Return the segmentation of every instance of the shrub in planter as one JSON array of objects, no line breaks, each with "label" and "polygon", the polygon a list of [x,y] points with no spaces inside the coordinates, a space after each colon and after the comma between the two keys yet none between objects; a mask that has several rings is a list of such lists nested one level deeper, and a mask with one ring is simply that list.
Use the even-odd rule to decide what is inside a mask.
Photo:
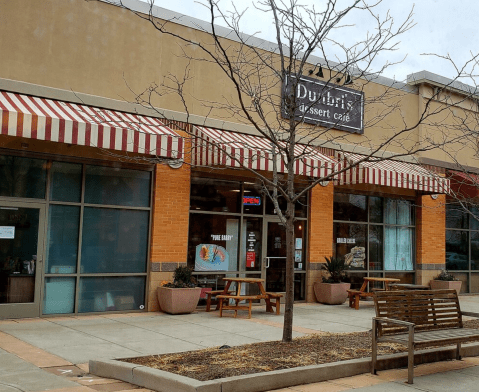
[{"label": "shrub in planter", "polygon": [[196,308],[200,298],[201,288],[196,287],[195,280],[192,274],[192,269],[185,266],[179,266],[175,269],[173,282],[164,282],[157,288],[157,292],[159,304],[162,311],[171,314],[183,314],[193,312]]},{"label": "shrub in planter", "polygon": [[322,282],[315,282],[313,287],[318,302],[331,305],[344,303],[348,296],[347,290],[350,288],[350,283],[347,282],[348,279],[346,275],[346,271],[349,267],[343,258],[335,257],[325,257],[326,263],[322,267],[328,272],[328,276],[322,276]]},{"label": "shrub in planter", "polygon": [[430,285],[432,290],[443,289],[455,289],[458,295],[461,289],[462,281],[456,279],[456,277],[445,270],[444,269],[441,273],[432,280],[431,279]]}]

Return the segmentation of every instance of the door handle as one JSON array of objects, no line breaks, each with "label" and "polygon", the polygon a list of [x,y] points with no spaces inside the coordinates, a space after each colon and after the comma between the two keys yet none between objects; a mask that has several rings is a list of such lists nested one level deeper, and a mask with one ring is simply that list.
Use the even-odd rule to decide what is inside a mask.
[{"label": "door handle", "polygon": [[269,268],[270,264],[270,260],[269,257],[265,257],[265,268]]}]

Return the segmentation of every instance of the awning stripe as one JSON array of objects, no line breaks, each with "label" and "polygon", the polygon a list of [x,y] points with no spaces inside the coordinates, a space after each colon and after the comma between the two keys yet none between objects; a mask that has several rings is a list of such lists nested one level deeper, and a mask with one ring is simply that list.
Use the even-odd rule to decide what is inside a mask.
[{"label": "awning stripe", "polygon": [[0,90],[0,134],[33,139],[80,145],[160,156],[164,158],[183,159],[183,139],[173,130],[165,125],[157,118],[121,112],[72,103],[8,92]]},{"label": "awning stripe", "polygon": [[[270,142],[263,137],[226,131],[211,128],[195,126],[194,130],[194,145],[193,164],[197,166],[210,166],[219,165],[237,168],[246,168],[269,171],[273,171],[273,151]],[[311,176],[318,178],[327,176],[338,168],[338,162],[334,159],[322,154],[312,147],[304,145],[295,145],[295,154],[303,157],[296,161],[294,167],[295,174]],[[286,161],[279,153],[275,156],[278,172],[286,172]]]},{"label": "awning stripe", "polygon": [[435,193],[448,193],[450,188],[450,183],[448,179],[428,170],[420,165],[392,160],[368,160],[360,162],[365,156],[353,153],[337,152],[337,157],[344,167],[354,165],[338,178],[338,185],[349,185],[361,183],[366,184],[395,187]]}]

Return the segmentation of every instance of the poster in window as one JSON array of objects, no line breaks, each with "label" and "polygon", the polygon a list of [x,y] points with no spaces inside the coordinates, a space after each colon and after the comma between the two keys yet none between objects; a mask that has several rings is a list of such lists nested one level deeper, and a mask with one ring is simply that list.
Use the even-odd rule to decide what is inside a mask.
[{"label": "poster in window", "polygon": [[15,226],[0,226],[0,238],[3,239],[14,239],[15,235]]},{"label": "poster in window", "polygon": [[228,270],[229,262],[229,255],[225,248],[214,244],[200,244],[196,246],[195,267],[195,271],[224,271]]},{"label": "poster in window", "polygon": [[365,268],[365,262],[366,256],[365,251],[365,247],[360,247],[356,246],[351,249],[351,252],[345,255],[345,263],[351,267],[352,268],[361,268],[361,269]]},{"label": "poster in window", "polygon": [[300,263],[302,260],[302,250],[295,250],[295,262],[296,262]]},{"label": "poster in window", "polygon": [[295,249],[302,249],[302,238],[296,238],[295,241]]}]

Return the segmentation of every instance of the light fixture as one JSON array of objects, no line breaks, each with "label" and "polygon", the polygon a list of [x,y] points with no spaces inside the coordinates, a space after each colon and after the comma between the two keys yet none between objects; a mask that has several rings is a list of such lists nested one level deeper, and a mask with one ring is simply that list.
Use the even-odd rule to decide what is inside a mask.
[{"label": "light fixture", "polygon": [[322,78],[324,77],[323,71],[321,66],[318,62],[318,64],[316,64],[314,68],[309,70],[308,73],[310,75],[312,75],[314,72],[317,66],[319,66],[319,68],[315,75],[316,76]]},{"label": "light fixture", "polygon": [[353,83],[353,82],[349,74],[346,74],[346,81],[345,79],[344,85],[349,85]]}]

